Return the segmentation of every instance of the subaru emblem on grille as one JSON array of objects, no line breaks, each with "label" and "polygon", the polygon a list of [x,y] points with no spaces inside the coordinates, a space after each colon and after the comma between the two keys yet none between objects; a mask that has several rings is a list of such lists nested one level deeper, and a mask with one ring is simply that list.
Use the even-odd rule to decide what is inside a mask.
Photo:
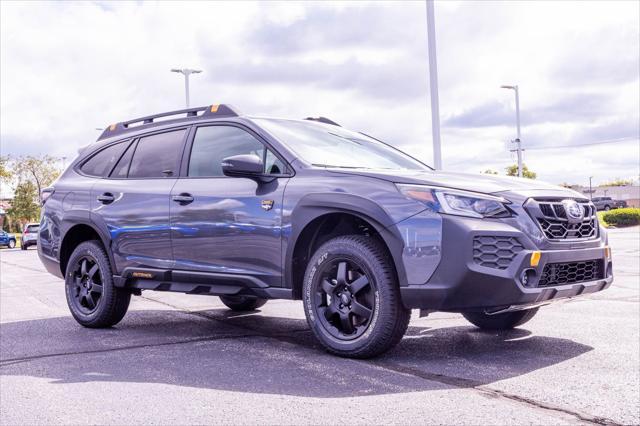
[{"label": "subaru emblem on grille", "polygon": [[562,201],[564,207],[567,215],[567,219],[571,222],[581,222],[584,217],[584,211],[581,205],[579,205],[575,200],[567,199]]}]

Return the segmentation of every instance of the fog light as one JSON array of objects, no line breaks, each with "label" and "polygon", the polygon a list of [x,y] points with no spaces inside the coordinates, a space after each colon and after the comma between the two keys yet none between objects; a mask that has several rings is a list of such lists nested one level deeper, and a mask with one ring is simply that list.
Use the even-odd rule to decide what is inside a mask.
[{"label": "fog light", "polygon": [[532,279],[535,275],[536,273],[534,269],[526,269],[522,271],[520,278],[520,280],[523,286],[528,287],[529,287],[530,283]]}]

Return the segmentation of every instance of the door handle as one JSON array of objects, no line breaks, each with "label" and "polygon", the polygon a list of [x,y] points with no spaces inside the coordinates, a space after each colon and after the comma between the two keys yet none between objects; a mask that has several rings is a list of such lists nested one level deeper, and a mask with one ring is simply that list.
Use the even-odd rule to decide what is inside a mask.
[{"label": "door handle", "polygon": [[194,201],[194,199],[192,195],[187,193],[180,193],[182,194],[172,196],[172,200],[182,205],[185,205],[190,203]]},{"label": "door handle", "polygon": [[104,204],[108,204],[112,203],[115,199],[115,197],[113,195],[113,194],[107,192],[100,195],[96,199],[100,202]]}]

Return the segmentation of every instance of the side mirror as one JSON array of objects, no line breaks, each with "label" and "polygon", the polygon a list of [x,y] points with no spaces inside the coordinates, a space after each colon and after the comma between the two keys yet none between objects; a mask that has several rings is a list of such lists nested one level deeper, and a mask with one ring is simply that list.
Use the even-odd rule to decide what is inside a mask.
[{"label": "side mirror", "polygon": [[222,170],[225,176],[236,177],[261,178],[264,174],[264,165],[262,160],[259,156],[248,154],[250,155],[237,155],[225,158],[221,164]]}]

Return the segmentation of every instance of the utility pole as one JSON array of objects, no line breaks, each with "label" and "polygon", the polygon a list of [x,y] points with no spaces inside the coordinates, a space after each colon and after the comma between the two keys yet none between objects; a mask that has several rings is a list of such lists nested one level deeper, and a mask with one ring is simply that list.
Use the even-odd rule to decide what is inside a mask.
[{"label": "utility pole", "polygon": [[185,90],[186,108],[189,108],[190,103],[189,94],[189,75],[191,74],[195,74],[203,72],[201,71],[203,70],[190,69],[186,68],[182,69],[173,68],[175,69],[171,69],[171,72],[180,73],[184,75],[185,79]]},{"label": "utility pole", "polygon": [[428,48],[430,87],[431,112],[433,147],[434,167],[438,170],[442,169],[440,130],[439,109],[438,84],[437,71],[436,49],[435,30],[434,7],[434,0],[426,0]]},{"label": "utility pole", "polygon": [[592,192],[593,194],[592,185],[592,180],[593,176],[590,176],[589,179],[589,190],[590,200],[592,200]]},{"label": "utility pole", "polygon": [[516,143],[517,159],[517,165],[518,171],[517,176],[522,178],[522,148],[521,143],[520,120],[519,93],[518,85],[502,85],[501,88],[514,90],[515,94],[516,112],[516,116],[517,136],[514,142]]}]

